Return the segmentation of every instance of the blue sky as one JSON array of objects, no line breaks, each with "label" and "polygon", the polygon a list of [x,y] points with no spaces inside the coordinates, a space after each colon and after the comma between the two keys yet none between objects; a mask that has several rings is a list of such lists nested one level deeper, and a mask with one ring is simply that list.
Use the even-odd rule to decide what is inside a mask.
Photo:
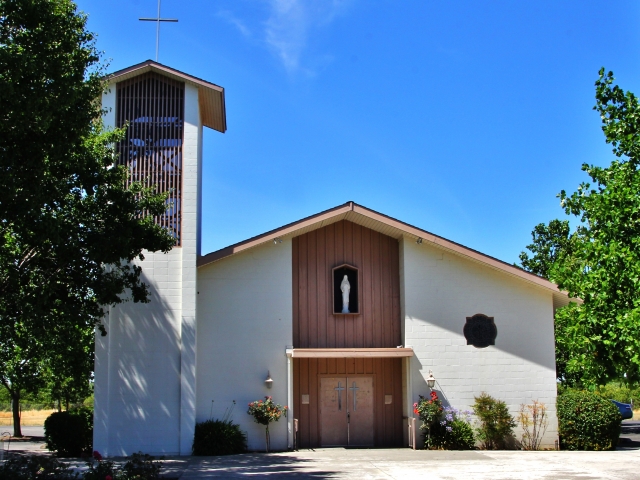
[{"label": "blue sky", "polygon": [[[582,163],[609,164],[612,150],[605,144],[594,105],[594,84],[600,66],[614,71],[619,86],[640,94],[640,1],[582,1],[278,0],[162,0],[162,16],[180,20],[161,26],[159,62],[225,87],[228,133],[204,132],[203,254],[351,200],[511,263],[530,241],[533,225],[563,216],[556,195],[560,190],[574,191],[587,177],[580,169]],[[88,28],[98,34],[98,46],[113,71],[155,57],[155,24],[137,20],[157,14],[157,0],[81,0],[78,7],[89,15]]]}]

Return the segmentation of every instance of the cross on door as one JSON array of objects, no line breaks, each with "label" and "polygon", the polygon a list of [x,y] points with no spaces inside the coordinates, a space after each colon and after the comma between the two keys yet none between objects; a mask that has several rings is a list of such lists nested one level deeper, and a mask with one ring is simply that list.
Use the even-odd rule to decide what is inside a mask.
[{"label": "cross on door", "polygon": [[350,388],[348,389],[352,391],[353,403],[353,408],[354,412],[356,410],[357,402],[357,390],[359,390],[359,387],[356,386],[356,382],[355,381],[352,383],[352,387],[348,387]]},{"label": "cross on door", "polygon": [[342,391],[346,390],[344,389],[346,388],[341,386],[341,382],[338,382],[338,386],[334,388],[338,393],[338,409],[341,410],[341,397]]}]

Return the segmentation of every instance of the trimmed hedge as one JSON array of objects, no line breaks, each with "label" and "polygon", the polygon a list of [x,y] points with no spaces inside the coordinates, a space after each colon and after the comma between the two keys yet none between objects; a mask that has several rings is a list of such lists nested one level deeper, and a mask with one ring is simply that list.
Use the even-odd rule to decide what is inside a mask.
[{"label": "trimmed hedge", "polygon": [[597,394],[585,391],[567,390],[557,397],[557,413],[561,448],[568,450],[614,450],[617,444],[621,429],[621,416],[617,408],[611,401]]},{"label": "trimmed hedge", "polygon": [[46,446],[50,451],[56,451],[58,457],[79,457],[84,454],[90,454],[92,451],[93,433],[93,411],[85,407],[70,411],[56,412],[47,417],[44,423]]},{"label": "trimmed hedge", "polygon": [[233,423],[229,420],[208,420],[196,424],[192,449],[193,456],[229,455],[242,453],[246,451],[247,447],[247,441],[246,436],[240,429],[239,425]]}]

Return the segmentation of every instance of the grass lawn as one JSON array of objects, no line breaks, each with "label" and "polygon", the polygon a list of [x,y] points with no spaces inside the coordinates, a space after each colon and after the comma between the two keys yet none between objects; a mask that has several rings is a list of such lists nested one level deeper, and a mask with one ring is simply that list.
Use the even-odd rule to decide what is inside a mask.
[{"label": "grass lawn", "polygon": [[[49,415],[57,410],[52,409],[50,410],[36,410],[22,411],[21,416],[21,425],[28,426],[43,426],[45,420]],[[0,426],[9,426],[13,425],[12,412],[0,412]]]}]

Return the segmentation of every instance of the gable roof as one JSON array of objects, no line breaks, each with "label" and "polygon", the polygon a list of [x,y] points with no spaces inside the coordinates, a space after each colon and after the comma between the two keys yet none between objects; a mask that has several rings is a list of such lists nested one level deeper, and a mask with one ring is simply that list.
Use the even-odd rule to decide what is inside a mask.
[{"label": "gable roof", "polygon": [[152,60],[146,61],[115,72],[106,76],[107,81],[117,83],[148,72],[155,72],[173,79],[187,83],[199,89],[198,97],[201,119],[204,126],[218,131],[223,133],[227,130],[225,103],[224,88],[209,82],[159,63]]},{"label": "gable roof", "polygon": [[565,292],[560,291],[555,284],[543,278],[510,264],[462,245],[370,209],[350,201],[344,204],[319,213],[205,255],[198,258],[197,266],[201,267],[238,253],[242,252],[279,238],[290,237],[295,237],[342,220],[346,220],[374,230],[397,239],[405,237],[428,244],[518,278],[536,286],[543,288],[553,293],[555,308],[568,304],[570,299]]}]

